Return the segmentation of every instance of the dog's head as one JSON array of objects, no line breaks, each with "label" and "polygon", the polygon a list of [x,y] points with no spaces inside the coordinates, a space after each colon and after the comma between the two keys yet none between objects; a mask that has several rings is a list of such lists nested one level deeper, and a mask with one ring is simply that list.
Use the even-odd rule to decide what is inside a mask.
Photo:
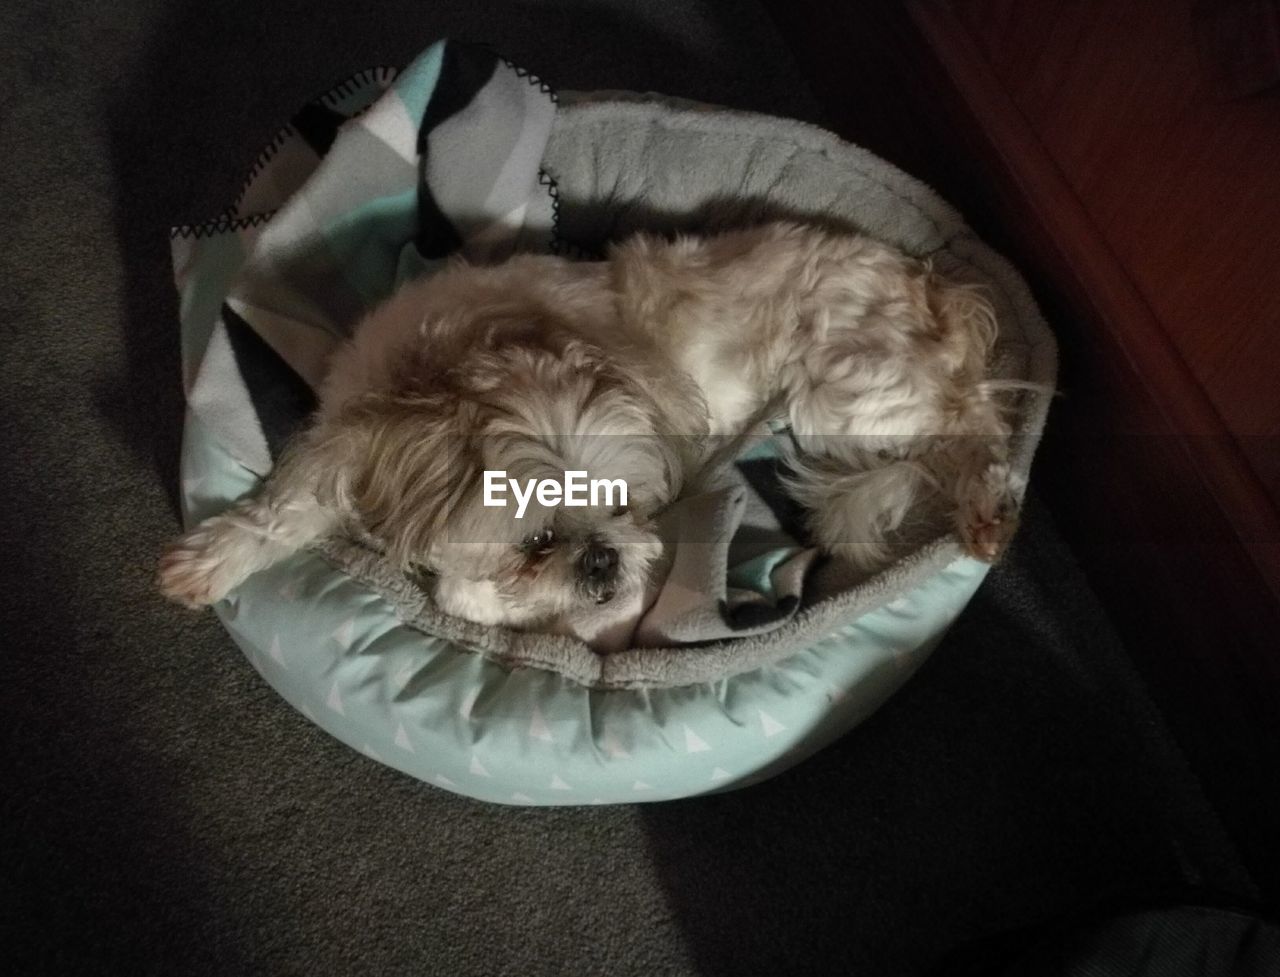
[{"label": "dog's head", "polygon": [[[345,473],[335,491],[365,529],[384,543],[388,558],[411,576],[425,571],[444,580],[481,582],[502,613],[486,612],[488,619],[530,623],[642,588],[661,546],[651,524],[652,515],[678,493],[681,466],[668,441],[660,437],[658,404],[624,367],[578,339],[544,327],[500,331],[488,342],[470,344],[442,369],[421,363],[409,364],[395,394],[372,394],[348,404],[332,424],[347,443]],[[475,617],[445,601],[444,610]]]}]

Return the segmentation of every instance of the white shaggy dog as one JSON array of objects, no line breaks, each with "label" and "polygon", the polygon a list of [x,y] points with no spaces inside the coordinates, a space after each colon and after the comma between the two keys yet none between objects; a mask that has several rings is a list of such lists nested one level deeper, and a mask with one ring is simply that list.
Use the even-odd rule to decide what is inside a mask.
[{"label": "white shaggy dog", "polygon": [[[968,552],[987,561],[998,557],[1013,530],[1020,491],[1006,463],[1008,427],[985,374],[996,330],[990,305],[972,288],[944,283],[927,265],[866,237],[779,222],[709,238],[637,236],[613,248],[603,263],[526,255],[492,267],[456,265],[408,285],[365,319],[333,359],[314,423],[291,447],[257,496],[207,520],[170,545],[161,560],[159,586],[170,597],[194,607],[217,601],[249,576],[333,530],[355,525],[383,543],[387,557],[407,573],[432,576],[436,601],[446,611],[481,623],[545,628],[580,605],[638,591],[661,547],[649,521],[699,466],[715,436],[740,434],[776,405],[793,433],[788,490],[808,509],[812,534],[823,548],[869,570],[886,560],[888,539],[924,494],[941,493],[954,512],[954,528]],[[511,509],[482,505],[482,475],[496,469],[515,479],[560,478],[570,469],[627,482],[629,505],[569,508],[533,503],[520,520]]]}]

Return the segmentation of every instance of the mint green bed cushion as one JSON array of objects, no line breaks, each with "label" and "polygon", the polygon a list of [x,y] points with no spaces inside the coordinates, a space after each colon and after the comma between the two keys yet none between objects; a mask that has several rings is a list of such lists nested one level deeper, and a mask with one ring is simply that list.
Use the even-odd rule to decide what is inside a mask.
[{"label": "mint green bed cushion", "polygon": [[[876,595],[875,607],[845,614],[839,601],[798,615],[762,665],[673,686],[645,687],[642,681],[587,683],[543,667],[511,667],[486,654],[403,623],[386,597],[307,552],[254,576],[215,610],[251,663],[290,705],[349,746],[430,784],[488,802],[541,805],[666,800],[752,784],[798,762],[869,716],[919,667],[978,588],[987,570],[944,537],[923,546],[867,591]],[[561,234],[580,243],[594,243],[665,214],[705,221],[743,219],[774,205],[792,214],[840,219],[919,255],[931,255],[939,270],[988,284],[1000,323],[1004,374],[1051,385],[1056,365],[1053,342],[1020,278],[974,236],[934,193],[877,158],[807,125],[661,100],[616,96],[563,97],[544,166],[559,188]],[[190,376],[203,353],[222,297],[254,232],[250,221],[174,236],[185,368]],[[181,466],[184,513],[188,524],[215,513],[256,488],[256,482],[188,411]],[[1032,394],[1019,406],[1014,464],[1026,474],[1043,425],[1046,398]],[[735,660],[729,646],[716,662]]]}]

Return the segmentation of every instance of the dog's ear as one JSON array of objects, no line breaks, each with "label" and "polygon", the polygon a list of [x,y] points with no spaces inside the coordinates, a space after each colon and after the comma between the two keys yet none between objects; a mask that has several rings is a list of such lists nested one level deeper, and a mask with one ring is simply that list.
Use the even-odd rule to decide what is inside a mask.
[{"label": "dog's ear", "polygon": [[334,473],[333,490],[366,529],[386,543],[388,560],[406,570],[417,564],[427,564],[433,543],[443,537],[450,515],[470,493],[479,493],[481,474],[471,435],[475,428],[475,405],[447,393],[426,395],[371,394],[353,401],[330,423],[328,436],[340,442],[341,471]]},{"label": "dog's ear", "polygon": [[943,343],[949,352],[953,367],[980,377],[996,341],[998,330],[993,306],[979,286],[954,284],[931,271],[926,278],[927,300],[929,311],[937,328],[936,339]]}]

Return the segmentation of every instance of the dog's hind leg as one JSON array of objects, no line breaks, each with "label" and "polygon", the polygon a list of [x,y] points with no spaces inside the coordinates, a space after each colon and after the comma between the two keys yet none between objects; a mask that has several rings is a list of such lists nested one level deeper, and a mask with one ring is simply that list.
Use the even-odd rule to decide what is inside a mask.
[{"label": "dog's hind leg", "polygon": [[795,473],[786,480],[790,495],[808,510],[808,526],[819,546],[863,569],[879,569],[888,561],[890,536],[902,527],[916,505],[940,490],[953,506],[954,529],[966,553],[982,561],[994,562],[1001,556],[1017,528],[1024,482],[1007,464],[1004,438],[972,436],[945,439],[927,458],[891,461],[863,468],[829,456],[791,461]]}]

